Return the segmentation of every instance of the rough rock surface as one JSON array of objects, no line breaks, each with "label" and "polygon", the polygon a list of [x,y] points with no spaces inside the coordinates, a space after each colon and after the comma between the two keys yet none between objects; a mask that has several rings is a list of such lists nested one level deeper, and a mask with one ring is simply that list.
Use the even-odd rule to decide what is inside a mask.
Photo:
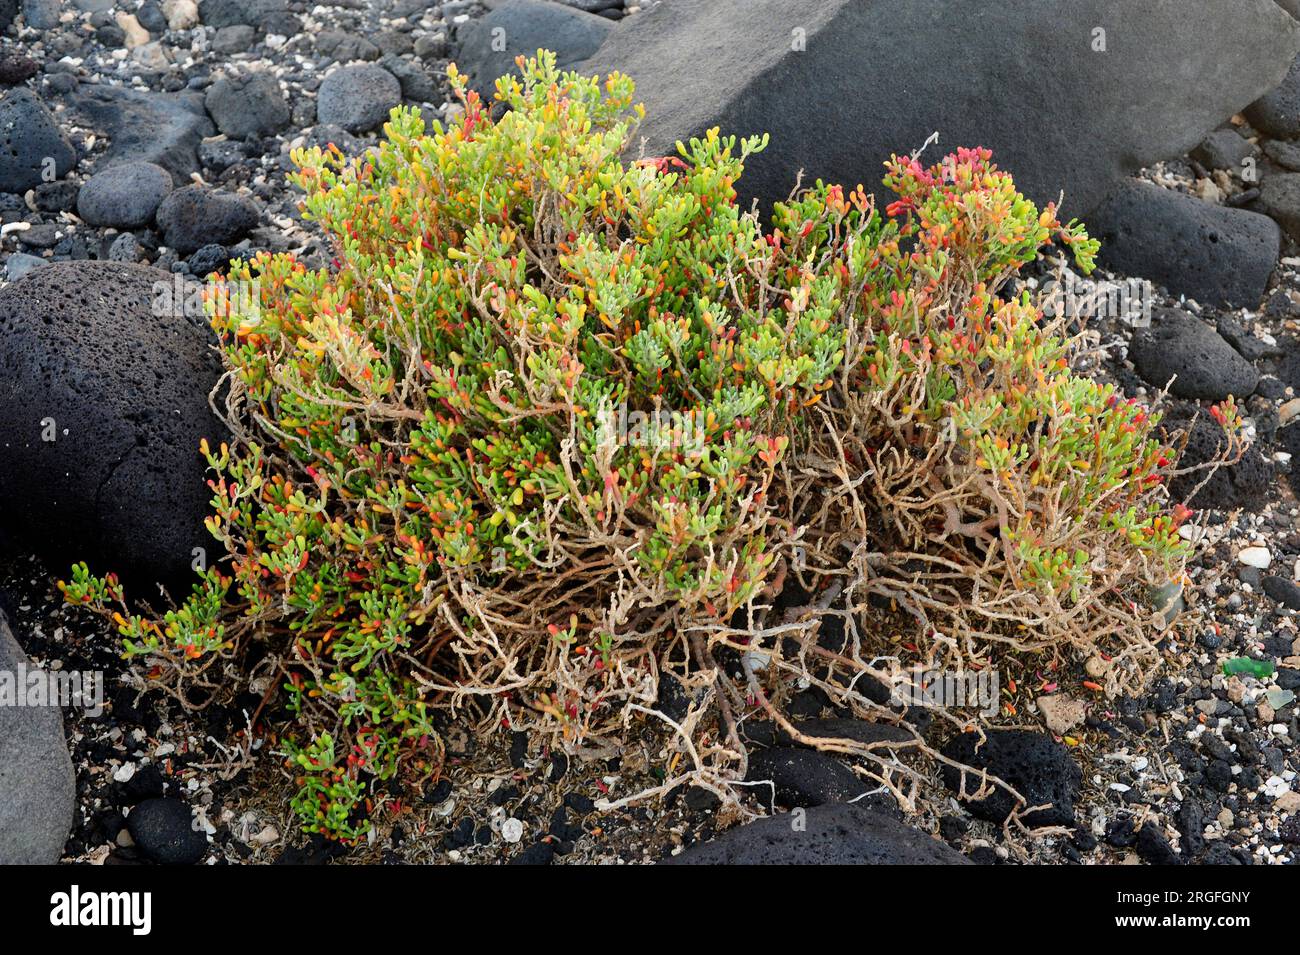
[{"label": "rough rock surface", "polygon": [[221,133],[240,140],[250,136],[265,136],[273,134],[286,127],[290,123],[291,112],[275,78],[267,72],[246,73],[219,77],[209,88],[205,97],[205,105]]},{"label": "rough rock surface", "polygon": [[[0,706],[0,865],[21,864],[52,864],[58,862],[73,823],[75,788],[74,771],[64,735],[62,715],[58,706]],[[0,673],[17,675],[20,666],[32,667],[0,612]]]},{"label": "rough rock surface", "polygon": [[844,802],[863,794],[867,788],[862,781],[847,765],[830,755],[811,749],[779,747],[752,752],[750,756],[747,777],[749,781],[770,780],[773,788],[763,786],[758,788],[763,804],[770,804],[774,789],[776,804],[787,807],[820,805],[825,803]]},{"label": "rough rock surface", "polygon": [[48,179],[47,168],[53,172],[53,178],[60,178],[72,168],[76,160],[75,152],[48,109],[32,91],[24,87],[8,90],[0,98],[0,192],[22,193]]},{"label": "rough rock surface", "polygon": [[1176,397],[1219,401],[1231,395],[1240,398],[1248,397],[1254,390],[1259,377],[1258,372],[1213,328],[1195,316],[1175,309],[1160,309],[1153,315],[1150,328],[1141,331],[1134,336],[1129,355],[1140,375],[1150,384],[1162,389],[1172,379],[1169,391]]},{"label": "rough rock surface", "polygon": [[153,861],[166,865],[193,865],[202,859],[207,849],[207,839],[193,828],[193,815],[189,806],[179,799],[162,797],[148,799],[138,804],[127,818],[128,829],[137,846]]},{"label": "rough rock surface", "polygon": [[1232,128],[1223,128],[1213,132],[1197,147],[1189,155],[1209,169],[1222,169],[1232,171],[1241,171],[1246,160],[1255,156],[1258,152],[1258,148]]},{"label": "rough rock surface", "polygon": [[170,174],[163,168],[151,163],[130,163],[111,167],[94,175],[83,184],[77,196],[77,213],[88,225],[132,229],[148,225],[152,220],[159,205],[172,190],[173,184]]},{"label": "rough rock surface", "polygon": [[55,27],[59,21],[60,5],[59,0],[23,0],[22,5],[23,16],[27,26],[37,30],[46,30]]},{"label": "rough rock surface", "polygon": [[228,245],[241,238],[258,224],[259,212],[256,203],[248,197],[220,192],[197,185],[180,188],[166,197],[159,206],[156,214],[159,228],[163,231],[166,244],[183,254],[188,254],[206,245],[214,243]]},{"label": "rough rock surface", "polygon": [[[1258,307],[1279,255],[1281,232],[1274,221],[1255,212],[1218,206],[1145,182],[1129,180],[1108,197],[1087,220],[1089,233],[1101,241],[1100,265],[1118,272],[1143,277],[1164,286],[1174,295],[1184,295],[1214,307]],[[1245,143],[1236,133],[1228,133],[1240,142]]]},{"label": "rough rock surface", "polygon": [[1267,176],[1261,184],[1257,205],[1260,211],[1274,219],[1287,233],[1293,240],[1300,241],[1300,173],[1285,173]]},{"label": "rough rock surface", "polygon": [[690,848],[662,863],[672,865],[801,865],[824,864],[870,865],[893,864],[923,865],[970,864],[968,860],[941,842],[879,813],[851,804],[834,804],[806,809],[806,830],[795,828],[793,814],[765,818],[731,830],[714,840]]},{"label": "rough rock surface", "polygon": [[69,94],[65,100],[71,113],[87,126],[104,132],[111,141],[110,149],[97,161],[97,171],[113,165],[137,162],[151,162],[168,170],[177,186],[187,185],[191,173],[199,171],[196,150],[203,138],[214,134],[214,128],[205,110],[202,95],[197,93],[158,93],[100,84],[88,84]]},{"label": "rough rock surface", "polygon": [[352,133],[365,132],[379,127],[387,120],[392,109],[401,103],[402,95],[401,85],[398,79],[386,70],[376,64],[354,64],[337,69],[328,75],[321,84],[317,105],[317,115],[320,123],[336,125]]},{"label": "rough rock surface", "polygon": [[[1258,510],[1267,499],[1269,486],[1273,478],[1273,469],[1260,452],[1258,445],[1251,445],[1238,463],[1220,468],[1207,478],[1207,471],[1198,467],[1215,459],[1226,451],[1227,441],[1222,429],[1205,410],[1198,410],[1190,425],[1187,444],[1179,461],[1179,468],[1198,468],[1192,472],[1175,477],[1170,483],[1170,492],[1174,500],[1182,500],[1201,484],[1200,489],[1188,503],[1191,507],[1224,510],[1243,508],[1250,511]],[[1286,432],[1293,429],[1283,429],[1281,437],[1285,440]],[[1292,426],[1299,436],[1300,426]]]},{"label": "rough rock surface", "polygon": [[1300,610],[1300,585],[1287,577],[1276,575],[1271,575],[1263,578],[1262,584],[1264,592],[1272,599],[1294,610]]},{"label": "rough rock surface", "polygon": [[284,36],[294,36],[300,28],[299,20],[291,13],[287,0],[202,0],[199,4],[199,16],[205,26],[217,28],[243,24],[262,28],[269,33],[278,33]]},{"label": "rough rock surface", "polygon": [[1068,215],[1089,213],[1116,182],[1145,164],[1192,149],[1211,130],[1282,81],[1300,46],[1300,25],[1270,0],[1136,0],[1124,4],[1088,0],[1062,5],[1026,0],[980,5],[957,1],[867,3],[856,0],[667,0],[619,25],[595,56],[578,67],[585,73],[621,70],[631,75],[648,114],[638,133],[647,139],[646,155],[672,155],[676,141],[702,135],[714,125],[736,135],[772,134],[768,150],[752,158],[738,189],[767,203],[787,196],[800,169],[811,179],[874,185],[889,154],[917,149],[937,130],[940,139],[927,158],[958,146],[986,145],[1029,197],[1044,203],[1064,190]]},{"label": "rough rock surface", "polygon": [[1290,140],[1300,136],[1300,57],[1292,65],[1281,84],[1250,105],[1244,112],[1245,117],[1254,127],[1276,139]]},{"label": "rough rock surface", "polygon": [[[1074,821],[1074,806],[1082,782],[1082,773],[1065,746],[1045,734],[1023,730],[991,730],[981,745],[978,733],[959,733],[941,748],[943,755],[1000,778],[1013,787],[1027,800],[1027,806],[1047,805],[1044,809],[1021,815],[1028,826],[1069,825]],[[1002,788],[995,788],[991,795],[979,800],[964,802],[973,815],[998,823],[1003,822],[1015,807],[1015,799]],[[979,773],[960,773],[956,768],[946,765],[941,768],[945,784],[955,793],[960,791],[960,780],[964,774],[966,793],[974,793],[980,786]]]},{"label": "rough rock surface", "polygon": [[0,373],[6,383],[6,399],[0,407],[0,443],[7,465],[0,469],[0,521],[64,575],[73,560],[86,560],[97,572],[116,571],[143,597],[154,594],[153,581],[188,583],[196,546],[212,554],[215,544],[201,524],[208,508],[206,465],[198,451],[200,438],[223,439],[226,432],[209,410],[208,395],[217,382],[220,367],[201,317],[177,314],[176,277],[149,267],[105,262],[74,262],[45,265],[0,291]]},{"label": "rough rock surface", "polygon": [[0,51],[0,85],[9,86],[20,84],[40,71],[40,64],[32,58],[22,53],[12,49]]}]

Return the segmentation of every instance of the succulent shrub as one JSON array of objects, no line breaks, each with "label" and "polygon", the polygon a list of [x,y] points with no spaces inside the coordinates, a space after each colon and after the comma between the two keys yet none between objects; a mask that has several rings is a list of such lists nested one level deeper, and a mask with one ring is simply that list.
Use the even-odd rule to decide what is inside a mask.
[{"label": "succulent shrub", "polygon": [[[1072,646],[1103,649],[1109,689],[1141,683],[1156,659],[1149,591],[1180,580],[1188,547],[1177,530],[1192,512],[1169,502],[1163,483],[1174,473],[1175,451],[1159,441],[1159,414],[1070,369],[1073,342],[1062,319],[1048,318],[1027,290],[999,294],[1055,235],[1087,273],[1098,246],[1074,224],[1061,227],[1051,206],[1041,212],[1015,190],[1011,177],[996,168],[987,149],[961,150],[927,169],[913,158],[890,162],[885,184],[899,196],[884,210],[889,223],[872,241],[880,260],[849,288],[855,298],[843,360],[825,400],[809,416],[803,441],[794,449],[788,512],[804,538],[801,565],[851,566],[845,586],[855,596],[877,595],[903,605],[926,629],[922,643],[953,667],[988,661],[999,646],[1032,651]],[[777,234],[803,262],[838,254],[839,235],[860,228],[836,187],[821,187],[776,213]],[[1230,432],[1239,422],[1231,399],[1214,413]]]},{"label": "succulent shrub", "polygon": [[[1172,464],[1144,409],[1069,371],[1069,339],[1025,295],[999,296],[1017,271],[1058,240],[1089,270],[1097,243],[1024,199],[983,150],[962,150],[928,170],[908,156],[891,161],[884,184],[899,196],[882,211],[865,191],[820,183],[776,207],[770,229],[737,205],[735,184],[762,141],[707,134],[670,156],[624,161],[639,116],[629,79],[561,73],[542,51],[496,85],[496,115],[450,73],[465,109],[447,128],[398,108],[377,151],[350,162],[333,149],[295,152],[305,213],[331,241],[334,261],[317,269],[283,253],[232,265],[231,281],[255,287],[254,306],[232,310],[214,285],[213,323],[228,370],[232,445],[202,448],[214,473],[210,530],[227,556],[203,572],[186,602],[160,615],[131,611],[116,581],[75,567],[67,599],[114,613],[129,654],[151,660],[158,680],[216,688],[256,641],[270,653],[298,728],[284,739],[305,827],[348,839],[365,833],[365,803],[375,780],[439,771],[438,709],[471,713],[485,724],[540,729],[570,748],[618,738],[636,714],[658,715],[659,682],[667,670],[697,694],[686,718],[669,721],[686,760],[665,788],[692,774],[744,772],[736,719],[756,708],[775,709],[794,676],[812,677],[855,704],[863,701],[844,669],[862,668],[870,640],[854,631],[852,651],[820,647],[821,615],[836,597],[852,615],[870,595],[892,597],[925,624],[925,646],[977,663],[1004,645],[1033,650],[1106,644],[1118,655],[1147,651],[1142,588],[1177,577],[1185,553],[1160,482]],[[734,680],[713,655],[727,646],[761,663]],[[796,579],[813,611],[773,602]]]}]

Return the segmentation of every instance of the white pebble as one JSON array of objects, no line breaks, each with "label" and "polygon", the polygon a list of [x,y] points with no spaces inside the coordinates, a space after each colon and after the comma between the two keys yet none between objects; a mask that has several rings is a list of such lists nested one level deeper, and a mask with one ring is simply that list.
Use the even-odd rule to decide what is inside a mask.
[{"label": "white pebble", "polygon": [[1279,775],[1273,775],[1264,783],[1264,790],[1267,795],[1275,798],[1290,790],[1288,784]]},{"label": "white pebble", "polygon": [[1238,552],[1237,559],[1242,564],[1260,569],[1267,569],[1271,563],[1272,557],[1267,547],[1261,546],[1248,546]]}]

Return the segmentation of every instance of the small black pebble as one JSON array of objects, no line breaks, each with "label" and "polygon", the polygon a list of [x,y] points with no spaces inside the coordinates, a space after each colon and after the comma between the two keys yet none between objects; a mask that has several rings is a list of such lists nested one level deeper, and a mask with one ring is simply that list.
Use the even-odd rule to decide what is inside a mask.
[{"label": "small black pebble", "polygon": [[1132,815],[1122,814],[1113,819],[1107,826],[1105,837],[1107,844],[1117,848],[1124,848],[1132,846],[1137,838],[1137,833],[1134,828]]},{"label": "small black pebble", "polygon": [[564,798],[564,804],[571,809],[572,809],[580,815],[587,815],[595,810],[595,802],[588,797],[579,793],[567,793]]},{"label": "small black pebble", "polygon": [[1143,825],[1136,838],[1136,850],[1140,858],[1152,865],[1175,865],[1179,863],[1178,858],[1161,832],[1153,822],[1148,822]]},{"label": "small black pebble", "polygon": [[133,809],[127,819],[128,830],[139,849],[152,860],[161,864],[176,865],[193,865],[202,859],[208,847],[206,836],[193,830],[193,816],[189,805],[179,799],[167,798],[152,798],[142,802]]},{"label": "small black pebble", "polygon": [[459,822],[454,830],[443,839],[443,848],[450,851],[465,848],[473,842],[474,830],[473,820],[467,817]]},{"label": "small black pebble", "polygon": [[433,805],[438,805],[446,801],[450,796],[452,792],[452,785],[449,779],[443,778],[430,790],[424,794],[423,800],[426,804]]},{"label": "small black pebble", "polygon": [[567,774],[569,767],[569,759],[567,755],[561,752],[553,751],[551,754],[551,762],[550,781],[557,781],[561,779]]},{"label": "small black pebble", "polygon": [[150,798],[162,797],[164,793],[164,778],[156,765],[148,765],[137,770],[135,774],[125,783],[121,784],[123,802],[129,806]]},{"label": "small black pebble", "polygon": [[684,802],[688,809],[694,812],[703,812],[716,810],[721,805],[721,801],[717,795],[708,789],[692,785],[685,793]]},{"label": "small black pebble", "polygon": [[1090,829],[1081,826],[1076,828],[1071,838],[1071,843],[1082,852],[1090,852],[1096,848],[1097,844],[1097,839],[1092,833]]},{"label": "small black pebble", "polygon": [[940,821],[940,832],[944,839],[951,842],[959,840],[969,829],[969,822],[961,817],[957,816],[945,816]]},{"label": "small black pebble", "polygon": [[1225,760],[1216,758],[1211,760],[1205,771],[1206,780],[1216,791],[1227,792],[1232,782],[1231,765]]},{"label": "small black pebble", "polygon": [[515,768],[523,768],[527,758],[528,735],[524,732],[516,732],[512,734],[512,738],[509,755],[511,765]]},{"label": "small black pebble", "polygon": [[511,861],[510,865],[546,865],[550,864],[555,853],[553,846],[546,842],[538,842],[528,847]]}]

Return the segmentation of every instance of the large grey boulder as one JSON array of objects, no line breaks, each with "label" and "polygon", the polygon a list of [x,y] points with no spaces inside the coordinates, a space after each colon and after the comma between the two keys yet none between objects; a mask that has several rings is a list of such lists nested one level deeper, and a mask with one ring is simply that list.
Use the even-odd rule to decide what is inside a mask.
[{"label": "large grey boulder", "polygon": [[203,526],[211,493],[206,484],[207,466],[198,449],[201,439],[227,440],[227,432],[209,408],[208,397],[222,371],[199,302],[177,276],[147,266],[75,260],[41,266],[0,291],[0,378],[5,384],[0,407],[0,528],[45,558],[52,570],[65,577],[72,562],[84,559],[97,574],[116,570],[136,596],[156,597],[155,583],[189,587],[196,547],[212,554],[217,545]]},{"label": "large grey boulder", "polygon": [[78,214],[88,225],[130,229],[142,228],[151,222],[160,203],[173,190],[173,181],[167,170],[151,163],[129,163],[110,167],[94,175],[81,186],[77,199]]},{"label": "large grey boulder", "polygon": [[211,189],[196,184],[179,189],[169,194],[157,207],[156,220],[168,246],[183,254],[187,255],[209,244],[233,244],[255,227],[259,221],[260,211],[255,201],[249,197]]},{"label": "large grey boulder", "polygon": [[[73,824],[75,796],[75,773],[66,743],[61,712],[57,705],[18,706],[0,704],[0,865],[23,864],[54,864],[59,860]],[[36,669],[23,652],[0,613],[0,680],[14,681]]]},{"label": "large grey boulder", "polygon": [[110,142],[108,150],[96,162],[96,172],[113,166],[142,162],[153,163],[167,170],[178,187],[189,184],[191,173],[199,171],[196,149],[205,137],[213,135],[215,130],[205,108],[203,95],[196,92],[162,93],[103,84],[83,84],[63,98],[71,115],[83,125],[107,136]]},{"label": "large grey boulder", "polygon": [[377,128],[387,121],[392,110],[402,102],[401,82],[392,74],[376,64],[360,63],[337,68],[326,77],[319,88],[317,104],[317,118],[320,123],[336,125],[352,133],[366,132]]},{"label": "large grey boulder", "polygon": [[854,804],[838,803],[808,808],[804,813],[772,816],[732,829],[710,842],[696,845],[661,863],[672,865],[816,865],[825,864],[870,865],[892,864],[923,865],[970,864],[969,860],[940,841],[879,813]]},{"label": "large grey boulder", "polygon": [[557,67],[569,68],[597,52],[614,26],[612,21],[592,13],[545,0],[508,0],[495,7],[484,17],[471,21],[459,30],[460,51],[456,59],[457,66],[470,77],[475,89],[487,97],[492,93],[496,79],[502,75],[518,73],[515,61],[518,56],[532,57],[540,47],[555,52]]},{"label": "large grey boulder", "polygon": [[1282,81],[1300,48],[1300,25],[1271,0],[1073,0],[1069,3],[1016,0],[991,3],[945,0],[665,0],[617,25],[595,56],[576,67],[585,73],[623,71],[634,78],[648,114],[640,130],[648,156],[674,154],[675,144],[719,126],[725,134],[772,134],[768,151],[751,159],[739,187],[743,198],[758,197],[765,204],[788,195],[800,168],[812,179],[875,186],[889,154],[915,151],[937,130],[940,139],[925,155],[934,159],[958,146],[987,146],[1028,196],[1042,203],[1064,192],[1069,215],[1090,212],[1115,182],[1147,163],[1187,152],[1215,127]]},{"label": "large grey boulder", "polygon": [[275,77],[265,71],[244,74],[222,75],[210,86],[205,97],[205,107],[220,131],[232,139],[244,139],[250,136],[264,137],[275,134],[290,123],[291,111]]}]

